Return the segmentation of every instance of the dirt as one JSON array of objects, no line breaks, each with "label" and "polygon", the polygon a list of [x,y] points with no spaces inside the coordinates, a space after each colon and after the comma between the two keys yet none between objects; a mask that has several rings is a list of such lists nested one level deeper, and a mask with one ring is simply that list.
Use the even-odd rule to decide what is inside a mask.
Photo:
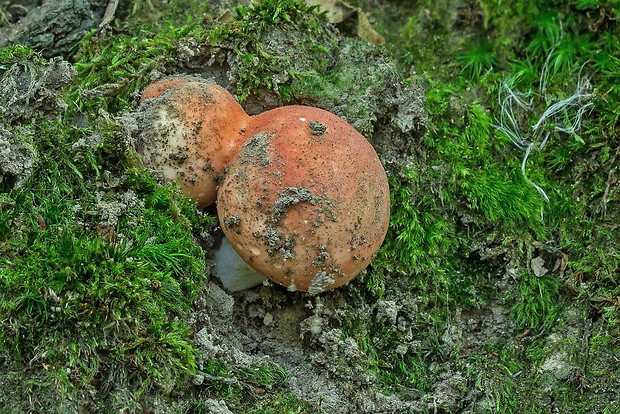
[{"label": "dirt", "polygon": [[[288,385],[297,397],[315,404],[317,412],[340,414],[356,412],[364,413],[459,412],[464,402],[474,400],[479,392],[468,388],[467,374],[456,367],[440,374],[429,392],[413,400],[404,400],[391,393],[384,393],[376,388],[377,378],[365,369],[364,354],[353,338],[345,339],[340,324],[348,306],[347,297],[336,290],[317,296],[290,292],[273,284],[229,295],[214,282],[198,300],[189,320],[196,332],[196,341],[204,360],[221,359],[232,365],[250,366],[274,363],[286,369],[289,374]],[[503,339],[515,329],[504,308],[497,303],[477,310],[458,309],[451,318],[450,328],[440,337],[449,352],[459,352],[463,355]],[[399,332],[406,332],[412,329],[408,322],[418,313],[416,299],[392,291],[391,298],[379,301],[374,305],[361,306],[358,311],[358,318],[372,318]],[[551,353],[540,369],[551,374],[560,381],[567,378],[575,371],[575,364],[570,362],[566,351],[559,350]],[[421,343],[412,339],[402,343],[395,352],[401,354],[420,349]],[[204,388],[221,379],[202,376],[197,380]],[[566,334],[549,336],[549,350],[556,345],[553,338],[566,340]],[[482,409],[493,402],[478,395],[478,408]],[[579,332],[574,332],[573,338],[577,339]],[[514,346],[520,346],[517,338]]]},{"label": "dirt", "polygon": [[310,130],[313,135],[317,135],[319,136],[326,132],[327,128],[325,125],[321,123],[316,120],[311,120],[309,124],[309,126]]},{"label": "dirt", "polygon": [[[130,111],[124,115],[123,121],[137,126],[133,130],[137,133],[129,137],[127,142],[144,158],[146,167],[153,170],[156,175],[161,175],[169,179],[178,175],[185,181],[192,180],[197,173],[188,171],[188,166],[183,164],[190,158],[189,143],[194,143],[196,132],[188,121],[181,114],[178,103],[169,99],[170,92],[166,91],[159,97],[147,100],[134,111]],[[187,99],[187,93],[183,92],[182,97]],[[211,99],[207,95],[207,102]]]},{"label": "dirt", "polygon": [[240,157],[241,163],[245,164],[253,162],[258,162],[262,166],[270,165],[271,161],[267,151],[268,145],[273,136],[272,134],[264,133],[258,133],[250,138],[244,145],[239,155]]},{"label": "dirt", "polygon": [[[275,286],[264,286],[233,294],[228,294],[212,281],[196,302],[195,310],[188,319],[196,332],[196,343],[204,360],[221,359],[232,365],[250,366],[274,363],[284,368],[291,376],[287,381],[293,392],[299,397],[321,407],[317,412],[335,413],[405,413],[418,405],[377,391],[374,385],[376,380],[363,369],[363,355],[355,341],[351,338],[344,340],[342,331],[330,322],[345,310],[347,304],[338,292],[331,292],[323,296],[309,296],[305,294],[288,292],[284,288]],[[199,374],[198,382],[207,387],[209,383],[218,380]]]}]

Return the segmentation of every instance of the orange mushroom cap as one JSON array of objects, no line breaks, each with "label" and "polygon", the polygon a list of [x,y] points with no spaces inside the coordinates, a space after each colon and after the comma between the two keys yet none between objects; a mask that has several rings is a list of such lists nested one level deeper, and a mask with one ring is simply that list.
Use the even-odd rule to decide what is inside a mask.
[{"label": "orange mushroom cap", "polygon": [[188,82],[193,79],[185,76],[180,75],[178,76],[173,76],[161,79],[151,83],[143,90],[141,95],[140,102],[141,103],[148,99],[151,99],[159,97],[166,91],[170,89],[176,85],[180,83]]},{"label": "orange mushroom cap", "polygon": [[162,173],[166,180],[179,182],[181,190],[197,201],[199,207],[206,207],[215,201],[218,181],[243,142],[243,132],[247,127],[250,118],[232,96],[223,88],[215,84],[193,78],[174,77],[155,82],[145,89],[140,109],[149,128],[142,132],[136,150],[141,155],[146,166]]},{"label": "orange mushroom cap", "polygon": [[247,134],[248,138],[230,165],[218,192],[217,209],[224,232],[235,249],[247,263],[270,279],[293,290],[307,291],[314,294],[340,286],[360,274],[367,266],[383,242],[388,227],[390,203],[387,176],[376,153],[368,141],[344,120],[329,112],[317,108],[300,106],[286,106],[252,117]]}]

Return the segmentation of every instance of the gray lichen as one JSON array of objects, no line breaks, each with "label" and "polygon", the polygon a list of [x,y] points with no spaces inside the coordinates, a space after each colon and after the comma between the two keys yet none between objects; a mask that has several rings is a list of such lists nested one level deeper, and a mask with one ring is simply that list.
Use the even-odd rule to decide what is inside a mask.
[{"label": "gray lichen", "polygon": [[19,129],[20,133],[16,134],[5,129],[0,124],[0,189],[3,186],[18,188],[26,181],[35,165],[37,157],[36,151],[29,141],[32,137],[24,129]]},{"label": "gray lichen", "polygon": [[67,105],[63,99],[62,88],[70,83],[73,78],[77,73],[71,64],[58,57],[50,60],[45,64],[37,64],[30,60],[12,64],[6,72],[0,72],[0,95],[4,101],[0,108],[0,113],[7,124],[15,122],[27,122],[44,118],[52,118],[67,109]]}]

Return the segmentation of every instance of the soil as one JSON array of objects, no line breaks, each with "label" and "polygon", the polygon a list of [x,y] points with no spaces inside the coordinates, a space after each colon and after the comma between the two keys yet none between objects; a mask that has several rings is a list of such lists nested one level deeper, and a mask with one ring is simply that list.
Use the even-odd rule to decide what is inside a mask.
[{"label": "soil", "polygon": [[[406,401],[378,392],[375,386],[376,379],[366,373],[362,362],[363,354],[353,339],[343,340],[343,332],[331,323],[348,305],[337,291],[314,297],[289,292],[283,288],[272,285],[258,287],[251,290],[229,294],[215,283],[210,283],[207,290],[199,298],[189,320],[196,332],[196,342],[205,360],[216,358],[233,365],[253,366],[274,363],[286,369],[290,376],[288,383],[294,393],[300,398],[321,407],[321,412],[342,414],[355,412],[364,413],[403,413],[422,408],[421,404]],[[209,381],[198,373],[198,382]]]}]

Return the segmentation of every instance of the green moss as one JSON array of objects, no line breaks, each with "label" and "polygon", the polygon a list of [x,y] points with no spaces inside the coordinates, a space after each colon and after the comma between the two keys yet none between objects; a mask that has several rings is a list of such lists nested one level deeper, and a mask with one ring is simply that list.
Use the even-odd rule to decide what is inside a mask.
[{"label": "green moss", "polygon": [[[393,49],[404,74],[412,69],[425,75],[430,85],[426,104],[432,119],[418,149],[419,158],[390,176],[392,210],[388,236],[370,271],[362,277],[365,290],[360,296],[384,299],[403,291],[415,299],[414,338],[423,342],[425,352],[415,353],[407,365],[423,377],[439,364],[451,373],[442,335],[451,326],[450,318],[461,308],[487,307],[498,303],[510,310],[506,338],[520,334],[541,335],[564,328],[563,309],[579,300],[594,304],[597,314],[603,318],[605,335],[594,340],[595,347],[619,339],[617,275],[620,238],[617,228],[618,209],[608,204],[619,196],[609,181],[618,165],[617,111],[609,110],[620,105],[617,83],[620,66],[610,57],[617,52],[617,23],[613,21],[614,12],[608,2],[519,3],[507,8],[505,2],[482,1],[468,13],[442,13],[446,4],[426,2],[414,8]],[[474,352],[456,362],[467,375],[467,383],[485,395],[475,407],[478,412],[546,412],[552,402],[568,412],[590,412],[609,408],[591,392],[580,393],[581,379],[559,383],[556,378],[538,376],[537,371],[549,354],[542,340],[490,342],[484,352]],[[569,97],[585,72],[596,90],[579,133],[555,133],[541,152],[531,154],[522,172],[523,152],[497,130],[502,108],[496,97],[503,83],[531,94],[532,107],[518,116],[528,129],[552,103]],[[382,326],[359,319],[345,331],[360,344],[368,344],[369,372],[391,372],[381,377],[381,384],[411,383],[410,373],[393,363],[395,344],[406,340],[394,332],[384,336]],[[547,274],[535,277],[530,265],[534,254],[544,257]],[[583,10],[603,12],[599,23]],[[540,185],[549,197],[548,203],[530,182]],[[601,390],[608,386],[596,379],[591,387]],[[573,359],[578,360],[579,344],[572,344]],[[559,118],[573,116],[570,107]],[[475,25],[479,15],[485,25]],[[540,389],[554,389],[551,396]],[[538,84],[546,71],[545,84]],[[592,364],[600,355],[586,361]],[[375,343],[388,344],[384,349]]]},{"label": "green moss", "polygon": [[559,317],[562,304],[559,297],[559,281],[551,277],[538,277],[533,276],[522,276],[518,287],[519,297],[512,309],[512,316],[516,319],[519,329],[524,329],[533,327],[547,329],[555,325]]},{"label": "green moss", "polygon": [[159,32],[154,32],[144,28],[131,35],[121,35],[116,38],[103,41],[92,32],[83,39],[74,57],[75,61],[74,66],[78,73],[76,80],[66,98],[71,105],[71,110],[79,110],[83,112],[95,114],[100,107],[114,114],[130,106],[133,92],[144,88],[150,81],[149,77],[152,71],[163,68],[173,56],[177,48],[176,42],[185,36],[198,35],[197,22],[193,22],[181,27],[170,26]]},{"label": "green moss", "polygon": [[461,71],[463,73],[470,78],[477,78],[485,72],[491,70],[495,65],[496,61],[489,46],[483,38],[481,38],[475,43],[470,43],[463,46],[463,51],[459,54],[458,58],[463,64]]},{"label": "green moss", "polygon": [[[35,127],[37,152],[42,155],[37,168],[25,185],[2,195],[3,235],[0,265],[0,310],[5,317],[0,324],[0,358],[14,370],[22,371],[25,377],[38,378],[21,390],[39,404],[38,395],[55,395],[50,399],[59,403],[76,389],[107,389],[107,401],[114,407],[133,405],[140,395],[152,389],[170,393],[172,385],[188,382],[195,370],[196,355],[189,326],[176,318],[188,311],[196,292],[205,278],[203,253],[191,234],[211,219],[198,216],[194,205],[174,187],[159,187],[142,171],[140,180],[127,180],[119,187],[112,187],[96,180],[100,176],[123,175],[123,164],[109,164],[102,146],[71,147],[80,139],[89,139],[89,132],[69,127],[59,122],[49,122]],[[115,378],[105,378],[113,371]]]},{"label": "green moss", "polygon": [[267,0],[252,4],[254,7],[248,7],[244,5],[238,5],[235,10],[237,20],[244,22],[243,31],[248,34],[254,30],[262,31],[271,30],[276,26],[281,24],[295,26],[299,26],[303,28],[318,31],[320,30],[315,21],[308,21],[309,13],[318,10],[318,6],[308,6],[305,2],[298,0]]},{"label": "green moss", "polygon": [[[33,50],[28,47],[20,45],[15,45],[8,48],[0,48],[0,65],[7,66],[19,61],[24,60],[32,60],[42,65],[45,61],[37,52]],[[1,70],[8,68],[2,68]]]}]

